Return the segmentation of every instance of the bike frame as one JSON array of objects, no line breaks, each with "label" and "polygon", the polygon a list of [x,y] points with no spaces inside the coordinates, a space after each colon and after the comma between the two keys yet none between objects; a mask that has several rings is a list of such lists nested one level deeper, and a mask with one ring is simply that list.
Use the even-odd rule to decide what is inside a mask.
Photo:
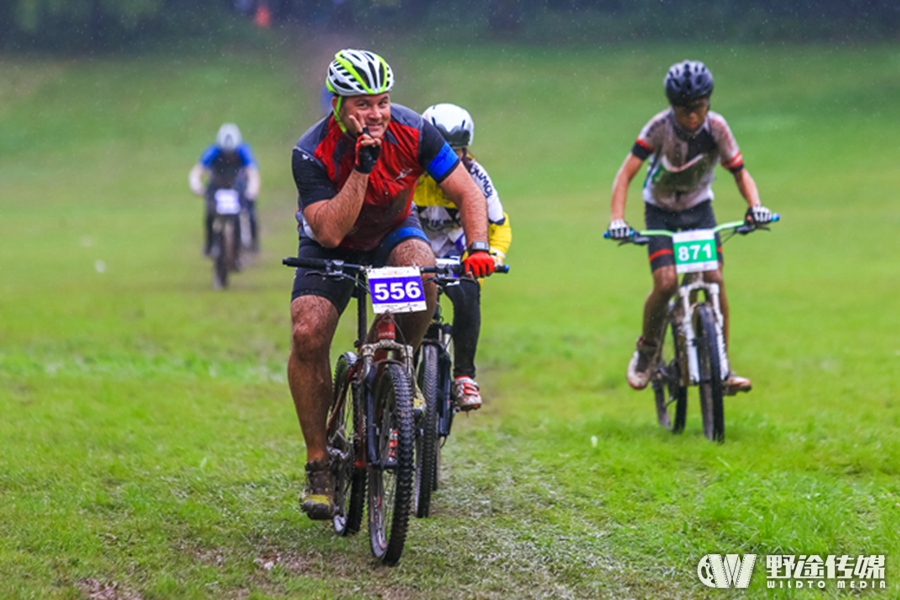
[{"label": "bike frame", "polygon": [[437,387],[439,396],[437,400],[438,414],[438,435],[446,439],[449,435],[452,424],[453,410],[450,399],[452,375],[452,361],[449,350],[452,337],[452,325],[443,321],[440,302],[440,298],[443,293],[443,286],[447,285],[438,277],[434,277],[438,290],[438,299],[433,318],[423,339],[422,346],[428,345],[436,347],[439,361],[438,368],[438,383]]},{"label": "bike frame", "polygon": [[[660,335],[659,353],[654,362],[658,363],[662,352],[666,326],[667,322],[674,322],[680,335],[684,340],[683,354],[687,357],[687,369],[681,369],[682,386],[698,385],[701,381],[694,325],[696,311],[701,304],[707,303],[712,307],[715,317],[716,325],[717,347],[719,356],[721,378],[725,379],[730,370],[724,339],[724,318],[721,311],[719,287],[716,283],[708,282],[703,279],[703,272],[685,273],[678,291],[678,301],[671,303],[666,321],[662,326],[662,335]],[[734,221],[718,225],[711,230],[715,233],[730,229],[737,233],[744,235],[753,231],[766,228],[739,221]],[[620,243],[646,244],[651,236],[672,236],[673,232],[666,230],[647,230],[633,233],[631,237]],[[662,372],[658,369],[657,379],[669,380],[671,376],[663,369],[664,365],[659,365]],[[704,293],[704,302],[691,301],[701,289]],[[772,222],[780,221],[780,215],[774,214]],[[610,240],[609,233],[605,232],[603,236]]]},{"label": "bike frame", "polygon": [[[721,309],[718,284],[698,279],[697,276],[702,277],[702,272],[698,274],[687,274],[678,290],[678,304],[670,305],[668,321],[675,323],[680,335],[685,340],[684,347],[684,353],[687,359],[687,380],[683,377],[681,382],[685,385],[698,385],[701,381],[701,377],[697,352],[695,330],[693,325],[695,312],[702,302],[692,302],[691,298],[696,298],[698,292],[702,290],[705,297],[704,302],[709,304],[713,309],[716,319],[717,345],[720,359],[722,380],[726,378],[729,368],[723,333],[724,329],[724,319]],[[660,351],[662,351],[665,327],[660,338]]]},{"label": "bike frame", "polygon": [[[366,438],[365,443],[358,446],[366,449],[365,455],[357,456],[357,467],[362,468],[372,467],[386,469],[396,468],[396,464],[382,464],[377,458],[377,451],[375,447],[375,437],[369,429],[376,423],[377,409],[375,395],[375,383],[378,375],[388,361],[401,364],[409,375],[413,378],[413,351],[411,346],[396,341],[396,323],[391,313],[386,313],[376,316],[370,331],[368,324],[367,302],[368,292],[365,271],[360,270],[354,275],[345,275],[353,278],[356,283],[354,294],[357,306],[357,338],[354,343],[360,359],[349,373],[350,384],[358,386],[364,409]],[[374,337],[374,341],[367,340]]]}]

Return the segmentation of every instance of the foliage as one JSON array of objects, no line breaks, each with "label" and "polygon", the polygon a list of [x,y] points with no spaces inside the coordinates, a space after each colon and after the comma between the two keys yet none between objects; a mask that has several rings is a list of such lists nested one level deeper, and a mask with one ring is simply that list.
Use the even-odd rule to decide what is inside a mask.
[{"label": "foliage", "polygon": [[[20,47],[35,47],[53,50],[108,50],[133,44],[138,40],[180,30],[190,30],[186,23],[197,25],[211,20],[218,21],[223,10],[230,4],[222,0],[196,0],[186,3],[175,0],[7,0],[0,12],[4,19],[8,44]],[[199,32],[207,28],[200,26]]]},{"label": "foliage", "polygon": [[[251,7],[266,2],[276,21],[298,23],[316,29],[377,31],[405,35],[412,34],[453,39],[488,39],[499,34],[514,39],[544,44],[587,40],[599,44],[636,40],[691,42],[704,41],[786,41],[801,42],[817,40],[865,41],[897,38],[900,33],[900,4],[892,0],[807,0],[799,3],[770,0],[557,0],[457,0],[439,3],[432,0],[346,0],[338,4],[327,0],[247,0],[241,3]],[[236,18],[236,3],[229,0],[7,0],[0,4],[0,37],[9,47],[30,47],[60,51],[113,50],[160,38],[212,38],[229,12]]]}]

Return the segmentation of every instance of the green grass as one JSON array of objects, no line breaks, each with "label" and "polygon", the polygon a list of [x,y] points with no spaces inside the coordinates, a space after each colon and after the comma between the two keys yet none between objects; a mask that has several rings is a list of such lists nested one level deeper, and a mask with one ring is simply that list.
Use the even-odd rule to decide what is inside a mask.
[{"label": "green grass", "polygon": [[[888,598],[900,597],[895,575],[900,554],[900,328],[896,189],[900,183],[891,135],[900,125],[900,52],[890,45],[859,48],[711,46],[532,49],[508,45],[441,47],[395,43],[378,45],[399,75],[394,100],[420,110],[439,100],[462,103],[477,119],[475,153],[490,171],[513,223],[512,274],[486,283],[479,377],[488,404],[480,413],[458,420],[444,453],[446,468],[431,520],[414,520],[400,567],[380,569],[369,556],[366,534],[344,540],[298,513],[304,449],[285,380],[290,276],[278,260],[296,250],[289,148],[316,116],[318,90],[304,74],[325,69],[283,48],[176,58],[174,52],[126,59],[60,60],[0,56],[0,159],[0,574],[0,597],[81,598],[115,593],[122,598],[419,598],[596,597],[615,598],[792,597],[790,591],[766,591],[760,563],[749,594],[705,589],[696,580],[696,563],[705,553],[887,554]],[[725,248],[732,315],[732,363],[755,382],[752,394],[726,401],[726,444],[712,445],[702,437],[693,389],[685,434],[675,437],[655,426],[650,392],[634,393],[623,380],[650,282],[644,251],[603,242],[612,179],[641,126],[664,105],[660,82],[667,65],[686,56],[704,59],[717,76],[713,107],[728,118],[766,203],[785,217],[771,232],[733,240]],[[261,162],[263,253],[226,294],[212,292],[210,267],[200,255],[201,203],[187,191],[187,173],[221,122],[237,121]],[[721,171],[715,208],[721,221],[740,217],[743,205],[726,171]],[[642,222],[638,184],[634,184],[627,213],[632,223]],[[347,348],[353,325],[342,323],[335,350]]]}]

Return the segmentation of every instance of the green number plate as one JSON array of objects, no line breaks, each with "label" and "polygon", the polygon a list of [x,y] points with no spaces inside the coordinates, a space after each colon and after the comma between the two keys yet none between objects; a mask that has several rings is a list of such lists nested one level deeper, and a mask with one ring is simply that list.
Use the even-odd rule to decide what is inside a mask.
[{"label": "green number plate", "polygon": [[677,273],[683,273],[716,270],[718,266],[718,261],[714,230],[692,230],[673,234],[673,249]]}]

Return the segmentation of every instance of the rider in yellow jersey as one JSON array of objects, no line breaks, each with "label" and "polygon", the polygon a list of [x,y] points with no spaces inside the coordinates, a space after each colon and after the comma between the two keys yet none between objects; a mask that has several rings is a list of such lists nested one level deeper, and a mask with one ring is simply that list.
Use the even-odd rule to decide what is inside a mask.
[{"label": "rider in yellow jersey", "polygon": [[[489,251],[498,265],[503,263],[512,239],[510,224],[489,175],[468,151],[474,132],[474,125],[470,115],[464,108],[451,104],[443,103],[429,107],[423,114],[424,119],[434,125],[457,154],[478,188],[482,191],[487,203]],[[480,408],[482,401],[478,385],[475,381],[475,357],[480,329],[480,285],[473,277],[461,277],[456,284],[447,286],[445,292],[454,305],[453,335],[454,343],[454,373],[453,396],[459,410],[467,411]],[[419,178],[413,200],[421,224],[437,257],[463,256],[468,248],[456,205],[448,199],[436,182],[426,173]]]}]

